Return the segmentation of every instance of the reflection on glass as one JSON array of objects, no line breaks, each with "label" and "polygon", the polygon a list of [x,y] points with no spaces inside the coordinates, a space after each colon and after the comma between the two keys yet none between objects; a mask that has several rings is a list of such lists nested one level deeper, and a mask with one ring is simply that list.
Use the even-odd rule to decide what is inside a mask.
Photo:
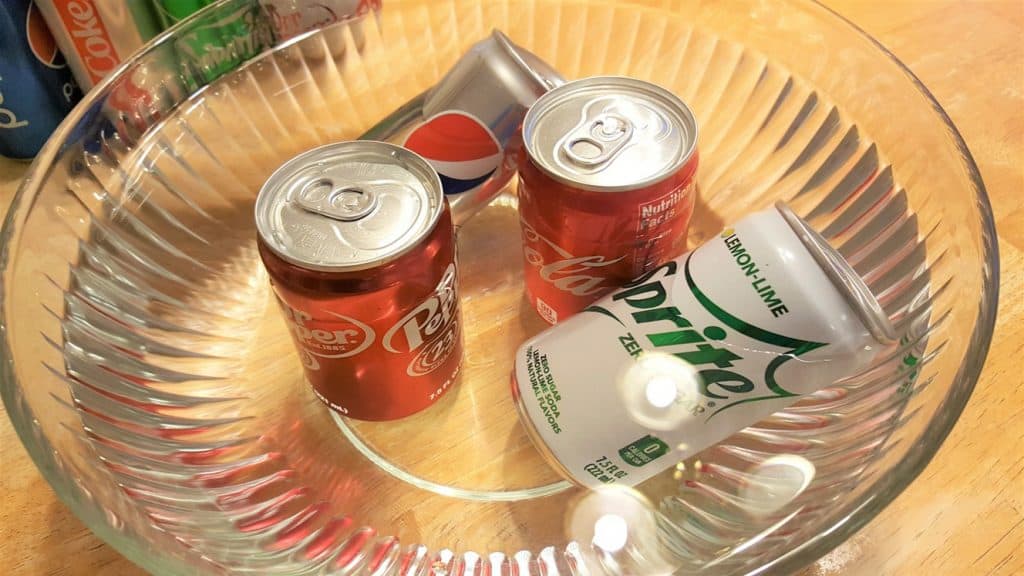
[{"label": "reflection on glass", "polygon": [[807,459],[797,455],[785,454],[770,458],[751,470],[749,483],[744,486],[741,495],[749,512],[756,516],[764,516],[774,513],[793,501],[808,487],[815,475],[815,466]]},{"label": "reflection on glass", "polygon": [[[677,481],[698,481],[703,471],[703,462],[698,458],[693,459],[681,461],[676,464],[673,474],[673,478]],[[680,450],[684,449],[681,446]]]},{"label": "reflection on glass", "polygon": [[574,502],[566,521],[569,538],[587,548],[606,566],[613,567],[612,573],[639,574],[654,576],[671,574],[677,566],[669,561],[670,554],[659,537],[657,513],[644,495],[631,488],[615,485],[610,485],[585,493]]},{"label": "reflection on glass", "polygon": [[693,403],[699,396],[700,381],[695,369],[688,363],[673,355],[659,352],[645,352],[633,363],[626,368],[619,380],[619,390],[621,397],[631,416],[637,423],[654,430],[670,430],[676,428],[691,412]]},{"label": "reflection on glass", "polygon": [[620,516],[616,514],[605,514],[596,521],[594,527],[594,536],[592,541],[593,545],[607,552],[612,553],[617,552],[625,546],[628,538],[628,527],[626,521]]},{"label": "reflection on glass", "polygon": [[662,376],[656,376],[648,381],[645,391],[646,397],[649,403],[656,408],[665,408],[671,405],[677,398],[675,383],[672,379]]}]

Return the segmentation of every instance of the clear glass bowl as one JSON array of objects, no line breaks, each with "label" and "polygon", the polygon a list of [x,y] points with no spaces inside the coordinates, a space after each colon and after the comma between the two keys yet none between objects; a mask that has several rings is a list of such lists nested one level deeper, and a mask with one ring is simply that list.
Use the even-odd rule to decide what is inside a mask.
[{"label": "clear glass bowl", "polygon": [[[997,302],[998,260],[989,205],[975,163],[945,113],[912,74],[871,38],[818,4],[800,0],[667,1],[497,0],[387,0],[380,16],[280,43],[256,0],[226,0],[157,39],[77,107],[37,158],[3,228],[3,399],[22,441],[57,493],[89,527],[136,563],[158,574],[542,574],[775,573],[795,570],[837,545],[880,511],[919,473],[943,441],[970,395],[988,348]],[[695,244],[747,213],[784,198],[843,252],[880,298],[904,338],[867,371],[823,390],[628,492],[586,492],[562,482],[535,451],[517,420],[508,385],[514,347],[543,326],[524,305],[514,185],[459,232],[467,345],[462,383],[436,407],[396,423],[347,423],[332,417],[308,389],[256,253],[252,203],[263,180],[286,158],[321,143],[355,137],[428,87],[472,44],[497,27],[571,78],[597,74],[626,74],[664,84],[692,105],[701,123],[700,197],[689,240]]]}]

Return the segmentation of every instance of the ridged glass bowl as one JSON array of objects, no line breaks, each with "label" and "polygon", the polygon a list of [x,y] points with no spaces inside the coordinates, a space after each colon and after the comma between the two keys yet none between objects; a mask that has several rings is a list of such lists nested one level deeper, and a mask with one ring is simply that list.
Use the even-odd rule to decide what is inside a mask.
[{"label": "ridged glass bowl", "polygon": [[[505,0],[385,0],[381,15],[279,43],[257,0],[226,0],[159,38],[80,103],[36,160],[3,229],[3,400],[23,443],[58,494],[89,527],[136,563],[158,574],[624,574],[789,572],[814,560],[868,522],[922,470],[948,433],[970,395],[989,345],[997,301],[998,261],[989,204],[975,164],[948,117],[914,76],[871,38],[818,4],[800,0],[661,1]],[[689,238],[693,246],[747,213],[785,199],[845,255],[873,289],[903,338],[866,371],[842,382],[821,382],[822,391],[631,490],[587,492],[564,483],[534,449],[517,418],[508,387],[513,350],[543,326],[524,303],[514,185],[458,232],[466,348],[462,381],[441,403],[415,416],[392,424],[346,422],[332,417],[309,390],[257,255],[252,213],[256,192],[273,169],[300,151],[331,141],[354,138],[434,83],[463,51],[498,27],[571,78],[597,74],[629,75],[658,82],[687,100],[700,121],[700,195]]]}]

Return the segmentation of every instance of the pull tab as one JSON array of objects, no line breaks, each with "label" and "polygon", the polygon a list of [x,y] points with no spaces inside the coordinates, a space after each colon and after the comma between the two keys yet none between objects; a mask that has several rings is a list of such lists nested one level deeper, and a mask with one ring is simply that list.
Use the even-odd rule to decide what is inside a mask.
[{"label": "pull tab", "polygon": [[585,167],[594,167],[607,162],[617,154],[630,140],[634,132],[633,124],[626,118],[620,115],[612,113],[604,113],[582,126],[568,137],[562,146],[562,153],[572,162]]},{"label": "pull tab", "polygon": [[334,219],[344,221],[354,221],[364,218],[378,206],[377,196],[370,191],[355,187],[340,187],[336,188],[330,179],[322,178],[308,184],[300,191],[295,200],[298,205],[305,210]]}]

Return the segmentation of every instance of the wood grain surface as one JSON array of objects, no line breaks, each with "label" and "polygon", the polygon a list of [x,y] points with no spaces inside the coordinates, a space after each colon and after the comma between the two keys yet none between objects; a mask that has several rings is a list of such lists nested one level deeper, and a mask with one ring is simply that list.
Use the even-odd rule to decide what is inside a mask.
[{"label": "wood grain surface", "polygon": [[[1024,383],[1018,363],[1024,349],[1024,188],[1024,0],[828,0],[824,3],[877,38],[914,71],[952,117],[976,159],[989,192],[998,229],[1002,279],[999,318],[985,370],[962,417],[930,465],[912,485],[862,531],[804,571],[800,576],[950,575],[1010,576],[1024,573],[1024,420],[1019,416],[1024,402]],[[142,571],[94,536],[60,503],[19,442],[7,418],[0,418],[0,571],[12,575],[141,575]],[[0,159],[0,211],[5,211],[29,165]]]}]

